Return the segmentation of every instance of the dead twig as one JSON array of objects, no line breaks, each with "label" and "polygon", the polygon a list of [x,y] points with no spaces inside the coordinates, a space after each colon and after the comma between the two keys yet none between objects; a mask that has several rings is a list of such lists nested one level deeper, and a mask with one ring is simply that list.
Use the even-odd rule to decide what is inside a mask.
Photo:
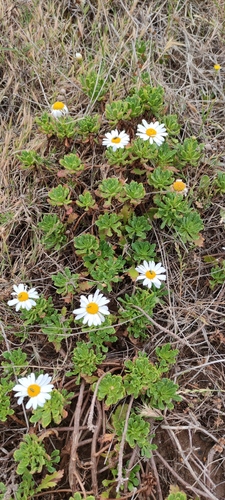
[{"label": "dead twig", "polygon": [[72,442],[70,458],[69,465],[69,482],[73,495],[77,488],[77,482],[78,482],[83,492],[85,493],[82,483],[79,478],[79,476],[76,470],[77,454],[77,450],[79,439],[79,427],[81,411],[83,399],[85,384],[84,380],[81,381],[80,391],[75,412],[74,417],[74,428],[72,436]]}]

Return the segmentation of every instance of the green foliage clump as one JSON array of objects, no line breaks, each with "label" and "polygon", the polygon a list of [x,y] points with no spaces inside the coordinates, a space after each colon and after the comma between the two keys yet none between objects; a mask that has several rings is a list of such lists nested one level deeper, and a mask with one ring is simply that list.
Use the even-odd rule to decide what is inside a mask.
[{"label": "green foliage clump", "polygon": [[95,262],[89,264],[86,260],[84,265],[86,265],[93,280],[97,282],[99,290],[107,290],[108,292],[112,291],[112,284],[122,281],[122,274],[120,275],[118,274],[123,272],[125,260],[120,256],[117,258],[113,256],[109,256],[107,259],[99,257]]},{"label": "green foliage clump", "polygon": [[19,462],[17,469],[17,474],[22,475],[25,473],[28,473],[32,475],[36,473],[40,473],[45,465],[48,472],[54,472],[55,470],[54,464],[58,463],[60,461],[59,450],[54,450],[50,457],[47,453],[41,440],[34,434],[26,434],[20,444],[19,448],[14,453],[15,462]]},{"label": "green foliage clump", "polygon": [[213,291],[215,287],[224,283],[225,281],[225,260],[223,260],[220,264],[220,265],[218,264],[211,269],[211,279],[209,280],[210,286],[210,287]]},{"label": "green foliage clump", "polygon": [[70,404],[70,399],[74,393],[69,393],[64,389],[60,391],[54,389],[51,393],[51,399],[46,401],[43,407],[39,407],[33,411],[33,415],[30,418],[30,422],[35,423],[35,424],[39,422],[43,428],[49,427],[50,423],[60,424],[63,418],[64,418],[68,415],[64,407]]},{"label": "green foliage clump", "polygon": [[69,154],[64,156],[59,162],[65,169],[72,173],[75,173],[84,169],[84,164],[83,166],[80,159],[77,154],[71,153]]},{"label": "green foliage clump", "polygon": [[5,377],[9,378],[9,376],[18,375],[22,372],[21,371],[28,366],[27,355],[25,352],[23,352],[21,348],[19,348],[11,351],[7,351],[2,353],[2,357],[6,360],[1,363]]},{"label": "green foliage clump", "polygon": [[91,255],[99,249],[99,243],[98,238],[88,233],[86,234],[82,234],[74,238],[74,245],[76,250],[76,254],[79,255],[84,256]]},{"label": "green foliage clump", "polygon": [[104,322],[104,326],[98,327],[98,329],[88,329],[88,336],[90,343],[90,345],[96,349],[96,352],[101,352],[105,353],[108,351],[108,347],[104,344],[108,343],[112,343],[117,341],[117,337],[115,334],[115,329],[112,325],[112,319],[108,316],[107,315]]},{"label": "green foliage clump", "polygon": [[216,189],[220,194],[224,194],[225,192],[225,172],[219,171],[218,170],[217,175],[214,181],[214,186],[215,184]]},{"label": "green foliage clump", "polygon": [[87,74],[81,75],[79,77],[83,92],[88,95],[91,101],[92,102],[97,101],[101,101],[105,95],[106,94],[109,83],[109,78],[107,81],[101,76],[101,72],[97,73],[95,70],[91,69],[90,70],[85,73]]},{"label": "green foliage clump", "polygon": [[179,145],[178,152],[178,159],[181,165],[182,166],[188,164],[192,166],[198,166],[199,163],[202,156],[202,151],[204,147],[204,145],[202,144],[198,144],[197,140],[194,138],[186,138],[183,143]]},{"label": "green foliage clump", "polygon": [[[136,414],[132,411],[128,421],[128,426],[126,436],[126,441],[131,448],[133,448],[138,445],[140,447],[141,455],[147,458],[151,458],[151,451],[156,449],[156,445],[150,443],[150,438],[154,437],[150,435],[150,424],[144,420],[141,416]],[[120,404],[116,409],[112,416],[112,424],[116,432],[119,441],[121,440],[123,433],[125,422],[126,417],[127,405],[123,405],[122,408]]]},{"label": "green foliage clump", "polygon": [[99,352],[95,353],[94,349],[92,347],[91,343],[87,343],[79,341],[73,351],[72,357],[73,367],[71,371],[66,374],[69,376],[74,375],[78,375],[76,384],[80,384],[80,377],[90,376],[97,370],[97,366],[104,360],[105,356]]},{"label": "green foliage clump", "polygon": [[123,186],[119,179],[115,177],[112,178],[104,179],[99,186],[98,191],[99,196],[100,196],[106,200],[104,204],[105,209],[106,208],[110,206],[113,198],[115,198],[118,200],[122,201],[121,194],[122,196],[123,190]]},{"label": "green foliage clump", "polygon": [[151,227],[147,216],[137,216],[133,213],[132,215],[125,226],[126,232],[127,232],[127,236],[131,239],[136,238],[134,237],[146,239],[147,232],[150,231]]},{"label": "green foliage clump", "polygon": [[56,214],[45,214],[42,219],[38,224],[38,228],[44,233],[43,237],[41,238],[41,242],[47,250],[53,249],[57,251],[65,244],[67,240],[65,234],[65,227]]},{"label": "green foliage clump", "polygon": [[79,493],[78,492],[76,493],[68,499],[71,500],[95,500],[95,497],[91,495],[85,496],[85,498]]},{"label": "green foliage clump", "polygon": [[132,252],[133,250],[132,260],[137,262],[138,264],[144,261],[145,260],[147,261],[154,260],[156,256],[156,254],[155,250],[156,246],[155,244],[151,244],[147,241],[139,241],[139,240],[134,242],[131,244]]},{"label": "green foliage clump", "polygon": [[29,150],[24,150],[18,155],[17,156],[21,163],[23,169],[28,169],[35,166],[40,166],[44,164],[45,163],[45,159],[44,159],[34,151],[33,150],[27,151]]},{"label": "green foliage clump", "polygon": [[114,152],[112,147],[110,147],[106,150],[105,155],[108,161],[109,165],[114,166],[124,166],[130,163],[129,156],[130,148],[120,148],[115,151]]},{"label": "green foliage clump", "polygon": [[124,378],[124,384],[126,391],[128,395],[133,395],[136,399],[140,394],[144,394],[149,387],[151,387],[152,383],[156,381],[159,377],[159,372],[155,366],[151,363],[150,363],[146,353],[141,353],[139,351],[138,357],[134,361],[128,360],[124,362],[126,374]]},{"label": "green foliage clump", "polygon": [[79,278],[79,274],[72,274],[69,268],[65,267],[62,274],[60,271],[57,275],[52,275],[52,280],[56,289],[56,293],[63,296],[70,294],[74,295],[76,289],[78,285],[77,283]]},{"label": "green foliage clump", "polygon": [[115,213],[103,213],[105,214],[99,216],[96,222],[97,227],[98,226],[100,238],[106,239],[105,238],[106,236],[110,237],[115,233],[119,236],[121,236],[121,229],[120,229],[122,224],[121,221],[121,215],[119,215]]},{"label": "green foliage clump", "polygon": [[157,167],[156,167],[152,173],[148,174],[147,179],[148,177],[148,184],[153,187],[157,189],[164,190],[168,190],[168,187],[171,186],[174,181],[174,177],[172,172],[168,170],[163,169],[163,168],[159,166]]},{"label": "green foliage clump", "polygon": [[49,197],[48,202],[53,206],[65,206],[72,203],[72,201],[70,198],[70,192],[69,188],[60,184],[56,187],[51,189],[48,193]]},{"label": "green foliage clump", "polygon": [[84,192],[78,196],[78,200],[76,200],[76,204],[80,207],[84,209],[85,211],[89,211],[89,209],[93,209],[97,207],[95,200],[89,191],[85,190],[84,191]]},{"label": "green foliage clump", "polygon": [[21,312],[21,317],[24,321],[25,325],[33,325],[37,323],[41,323],[43,322],[43,318],[48,317],[49,317],[54,314],[55,310],[52,299],[52,297],[48,297],[48,299],[42,298],[44,297],[39,297],[36,302],[36,306],[29,310],[23,309]]},{"label": "green foliage clump", "polygon": [[163,410],[167,407],[171,410],[174,406],[172,400],[176,401],[180,401],[183,399],[177,394],[177,390],[179,386],[169,379],[167,378],[163,378],[157,381],[153,384],[151,386],[147,391],[147,395],[149,396],[151,406],[158,409]]},{"label": "green foliage clump", "polygon": [[174,193],[168,193],[162,196],[160,195],[154,195],[154,201],[158,209],[155,215],[156,218],[162,219],[161,228],[164,228],[166,225],[173,228],[180,239],[185,243],[189,241],[194,242],[199,238],[199,234],[203,227],[203,223],[201,218],[198,212],[194,211],[189,205],[188,201],[178,194]]},{"label": "green foliage clump", "polygon": [[112,375],[111,373],[107,373],[101,381],[99,385],[98,392],[97,396],[100,401],[106,397],[105,401],[106,405],[111,406],[109,405],[115,404],[122,399],[125,395],[125,388],[123,384],[123,381],[122,376],[118,375]]},{"label": "green foliage clump", "polygon": [[127,329],[130,336],[142,339],[146,338],[146,331],[150,321],[146,316],[137,310],[134,306],[137,306],[144,310],[150,318],[153,313],[154,307],[158,304],[160,300],[155,292],[151,292],[148,290],[137,290],[135,294],[131,296],[127,294],[125,294],[124,298],[118,298],[119,302],[122,304],[122,308],[119,311],[120,319],[123,321],[127,321],[128,323]]},{"label": "green foliage clump", "polygon": [[73,320],[72,314],[68,319],[65,318],[66,312],[66,308],[63,308],[60,314],[56,311],[44,317],[42,321],[41,328],[42,332],[47,335],[48,341],[53,343],[55,348],[57,352],[59,351],[61,346],[62,340],[67,338],[72,332],[71,324]]},{"label": "green foliage clump", "polygon": [[14,414],[14,410],[10,408],[10,398],[7,394],[11,391],[14,384],[6,379],[1,377],[0,382],[0,421],[5,422],[7,419],[7,417]]},{"label": "green foliage clump", "polygon": [[101,116],[97,114],[96,114],[92,116],[86,116],[80,120],[79,120],[77,124],[78,128],[78,134],[82,136],[84,139],[90,134],[94,134],[98,133],[100,126],[101,120]]}]

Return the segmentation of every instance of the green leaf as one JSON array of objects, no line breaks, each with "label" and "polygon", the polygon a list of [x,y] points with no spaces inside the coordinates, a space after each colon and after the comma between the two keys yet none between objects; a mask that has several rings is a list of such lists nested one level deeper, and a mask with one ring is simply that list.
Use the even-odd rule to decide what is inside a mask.
[{"label": "green leaf", "polygon": [[41,482],[37,488],[35,492],[36,493],[40,492],[40,491],[55,487],[57,484],[62,478],[64,474],[64,470],[59,470],[50,475],[47,475],[43,478]]},{"label": "green leaf", "polygon": [[119,401],[124,398],[125,394],[125,389],[123,385],[123,380],[121,376],[119,375],[112,375],[111,373],[107,373],[101,381],[99,385],[98,390],[97,396],[100,401],[106,397],[105,402],[106,405],[109,406],[113,404],[115,404]]}]

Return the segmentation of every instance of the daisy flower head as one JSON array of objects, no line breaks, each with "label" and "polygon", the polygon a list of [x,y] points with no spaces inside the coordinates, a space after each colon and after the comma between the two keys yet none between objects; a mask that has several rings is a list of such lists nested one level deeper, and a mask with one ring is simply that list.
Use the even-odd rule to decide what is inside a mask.
[{"label": "daisy flower head", "polygon": [[137,133],[135,134],[145,141],[149,140],[150,144],[153,144],[155,142],[159,147],[164,141],[166,136],[168,135],[165,128],[164,124],[159,124],[159,122],[158,121],[148,124],[146,120],[142,119],[142,124],[138,124],[137,129]]},{"label": "daisy flower head", "polygon": [[51,107],[51,112],[54,118],[57,119],[68,114],[68,109],[66,105],[62,102],[60,101],[56,101]]},{"label": "daisy flower head", "polygon": [[34,299],[38,299],[40,297],[39,296],[35,288],[31,288],[30,290],[27,290],[27,285],[21,284],[17,285],[13,285],[14,292],[10,293],[15,297],[6,303],[10,306],[16,306],[16,311],[19,311],[20,308],[24,309],[29,310],[34,306],[36,306],[36,303]]},{"label": "daisy flower head", "polygon": [[160,288],[161,284],[161,281],[165,281],[166,279],[166,269],[159,263],[156,264],[154,261],[145,261],[140,265],[135,268],[137,272],[141,273],[140,274],[137,278],[137,280],[143,280],[143,285],[147,286],[150,290],[153,284],[156,288]]},{"label": "daisy flower head", "polygon": [[188,192],[188,189],[185,182],[184,182],[180,179],[176,179],[176,181],[172,184],[171,189],[174,192],[186,196]]},{"label": "daisy flower head", "polygon": [[214,69],[217,73],[221,68],[221,66],[219,64],[216,64],[214,65]]},{"label": "daisy flower head", "polygon": [[108,147],[112,147],[114,152],[115,151],[120,148],[124,148],[130,141],[130,138],[128,134],[124,131],[120,132],[116,129],[112,131],[107,133],[106,133],[104,138],[102,144],[108,148]]},{"label": "daisy flower head", "polygon": [[110,302],[107,298],[103,296],[97,288],[94,294],[90,294],[87,299],[85,296],[81,295],[80,300],[80,308],[74,310],[73,312],[76,316],[75,317],[76,321],[83,318],[83,324],[88,324],[89,327],[93,325],[96,326],[100,325],[105,320],[104,315],[109,315],[110,313],[106,304]]},{"label": "daisy flower head", "polygon": [[30,397],[26,405],[26,410],[32,407],[35,411],[38,406],[42,408],[45,403],[45,401],[51,399],[50,393],[54,387],[53,384],[50,384],[52,378],[47,374],[43,375],[39,375],[36,380],[34,372],[31,374],[18,380],[18,384],[14,386],[12,390],[16,392],[15,397],[18,397],[18,404],[22,404],[24,397]]}]

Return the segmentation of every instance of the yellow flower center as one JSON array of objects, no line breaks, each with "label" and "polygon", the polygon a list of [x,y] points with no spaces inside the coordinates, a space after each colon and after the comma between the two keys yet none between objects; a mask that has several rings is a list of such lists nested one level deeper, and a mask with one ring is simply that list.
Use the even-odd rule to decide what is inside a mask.
[{"label": "yellow flower center", "polygon": [[121,142],[121,138],[119,137],[114,137],[116,138],[112,138],[111,141],[112,143],[119,144]]},{"label": "yellow flower center", "polygon": [[215,70],[218,71],[222,68],[221,67],[219,64],[215,64],[214,67]]},{"label": "yellow flower center", "polygon": [[20,292],[17,296],[17,299],[21,302],[23,302],[29,299],[29,296],[27,292],[26,291],[22,291],[24,292]]},{"label": "yellow flower center", "polygon": [[181,192],[186,188],[186,184],[182,181],[180,180],[178,180],[174,182],[173,185],[173,189],[176,191]]},{"label": "yellow flower center", "polygon": [[149,279],[154,279],[156,275],[155,271],[150,271],[148,270],[145,274],[145,276]]},{"label": "yellow flower center", "polygon": [[99,307],[96,303],[92,302],[90,302],[86,307],[86,309],[87,313],[92,314],[96,314],[98,312],[99,308]]},{"label": "yellow flower center", "polygon": [[29,387],[28,385],[27,392],[30,398],[38,396],[41,391],[41,387],[39,385],[35,384],[31,384]]},{"label": "yellow flower center", "polygon": [[157,134],[156,130],[152,128],[147,128],[145,133],[150,137],[152,137],[156,135]]},{"label": "yellow flower center", "polygon": [[52,109],[55,110],[61,110],[65,107],[64,103],[63,103],[59,101],[55,102],[52,106]]}]

